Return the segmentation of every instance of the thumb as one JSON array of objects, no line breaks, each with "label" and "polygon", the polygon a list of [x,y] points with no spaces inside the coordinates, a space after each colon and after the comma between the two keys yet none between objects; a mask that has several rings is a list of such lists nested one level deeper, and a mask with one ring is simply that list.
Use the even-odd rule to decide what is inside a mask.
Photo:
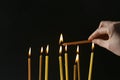
[{"label": "thumb", "polygon": [[99,39],[96,39],[92,40],[92,42],[102,47],[107,48],[108,45],[107,40]]}]

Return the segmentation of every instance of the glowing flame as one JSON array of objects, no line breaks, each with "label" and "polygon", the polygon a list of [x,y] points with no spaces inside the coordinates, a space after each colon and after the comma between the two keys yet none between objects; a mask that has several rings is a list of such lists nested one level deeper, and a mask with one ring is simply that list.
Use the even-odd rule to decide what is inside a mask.
[{"label": "glowing flame", "polygon": [[63,37],[62,33],[61,33],[59,41],[59,43],[60,45],[63,41]]},{"label": "glowing flame", "polygon": [[75,62],[78,62],[79,58],[79,53],[78,55],[77,53]]},{"label": "glowing flame", "polygon": [[43,47],[41,47],[41,52],[39,53],[43,53]]},{"label": "glowing flame", "polygon": [[49,51],[49,45],[47,45],[46,50],[47,55]]},{"label": "glowing flame", "polygon": [[94,47],[94,43],[92,43],[92,50],[93,50],[95,46]]},{"label": "glowing flame", "polygon": [[59,51],[60,55],[62,52],[62,46],[60,46]]},{"label": "glowing flame", "polygon": [[67,45],[65,45],[65,50],[67,53]]},{"label": "glowing flame", "polygon": [[77,48],[76,52],[79,53],[79,46],[77,46]]},{"label": "glowing flame", "polygon": [[29,49],[28,55],[31,56],[31,46]]}]

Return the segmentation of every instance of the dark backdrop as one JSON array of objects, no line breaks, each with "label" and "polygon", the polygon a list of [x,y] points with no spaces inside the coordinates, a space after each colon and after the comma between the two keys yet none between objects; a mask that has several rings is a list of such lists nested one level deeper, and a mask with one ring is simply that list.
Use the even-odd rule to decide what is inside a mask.
[{"label": "dark backdrop", "polygon": [[[49,80],[59,80],[59,69],[58,56],[59,44],[58,44],[60,33],[63,33],[64,39],[64,41],[75,41],[87,39],[92,32],[98,27],[100,21],[103,20],[119,21],[120,19],[120,9],[119,2],[114,0],[113,1],[109,0],[75,0],[71,1],[67,0],[38,0],[40,1],[32,0],[34,1],[26,0],[11,0],[7,1],[5,0],[1,2],[0,3],[0,79],[3,80],[27,80],[27,59],[28,49],[31,45],[32,49],[32,80],[38,80],[39,57],[39,52],[41,45],[45,48],[48,43],[50,45],[50,49],[49,56],[50,57],[49,64]],[[117,56],[113,54],[107,50],[96,45],[95,50],[93,73],[92,77],[93,79],[94,80],[119,80],[120,78],[120,57]],[[91,49],[91,44],[87,44],[83,45],[80,45],[80,52],[81,76],[81,80],[87,80],[89,65],[89,61]],[[72,80],[72,74],[74,61],[76,50],[76,46],[70,46],[69,48],[68,46],[69,62],[69,73],[70,79],[68,80]],[[44,77],[44,68],[43,70],[43,79]]]}]

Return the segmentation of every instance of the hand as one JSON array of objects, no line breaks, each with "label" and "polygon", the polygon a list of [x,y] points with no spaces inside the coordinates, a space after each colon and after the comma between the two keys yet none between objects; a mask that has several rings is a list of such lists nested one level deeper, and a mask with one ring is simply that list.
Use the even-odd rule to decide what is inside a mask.
[{"label": "hand", "polygon": [[92,33],[88,39],[89,40],[98,45],[107,49],[117,55],[120,56],[120,22],[118,21],[102,21],[102,23],[101,21],[97,30],[94,30],[96,31]]}]

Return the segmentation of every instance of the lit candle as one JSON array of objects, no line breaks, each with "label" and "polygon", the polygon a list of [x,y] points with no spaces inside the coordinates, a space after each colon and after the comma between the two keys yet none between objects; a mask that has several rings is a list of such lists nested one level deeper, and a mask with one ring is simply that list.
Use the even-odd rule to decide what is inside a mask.
[{"label": "lit candle", "polygon": [[67,44],[65,47],[65,72],[66,80],[69,80],[68,67],[68,59],[67,48]]},{"label": "lit candle", "polygon": [[93,63],[94,51],[93,53],[94,47],[94,43],[92,43],[92,50],[90,60],[89,72],[88,76],[88,80],[91,80],[92,72]]},{"label": "lit candle", "polygon": [[[63,72],[62,59],[62,46],[60,46],[59,53],[59,64],[60,76],[60,80],[63,80]],[[61,33],[59,43],[60,45],[63,41],[63,37]]]},{"label": "lit candle", "polygon": [[63,80],[63,74],[62,61],[62,54],[61,56],[62,52],[62,46],[60,46],[59,53],[59,63],[60,75],[60,80]]},{"label": "lit candle", "polygon": [[73,80],[76,80],[76,72],[77,68],[76,70],[77,67],[75,63],[74,65],[74,69],[73,76]]},{"label": "lit candle", "polygon": [[77,68],[78,72],[77,70],[78,74],[78,80],[80,80],[80,67],[79,54],[79,46],[77,46],[77,51],[76,49],[78,59],[77,57]]},{"label": "lit candle", "polygon": [[45,63],[45,80],[48,80],[48,62],[49,58],[48,53],[49,49],[49,45],[47,45],[46,50]]},{"label": "lit candle", "polygon": [[74,66],[73,75],[73,80],[76,80],[76,78],[77,66],[78,59],[79,57],[77,53]]},{"label": "lit candle", "polygon": [[29,48],[28,57],[28,80],[31,80],[31,57],[30,59],[31,55],[31,47]]},{"label": "lit candle", "polygon": [[39,60],[39,80],[42,80],[42,59],[43,47],[41,47],[40,55]]}]

